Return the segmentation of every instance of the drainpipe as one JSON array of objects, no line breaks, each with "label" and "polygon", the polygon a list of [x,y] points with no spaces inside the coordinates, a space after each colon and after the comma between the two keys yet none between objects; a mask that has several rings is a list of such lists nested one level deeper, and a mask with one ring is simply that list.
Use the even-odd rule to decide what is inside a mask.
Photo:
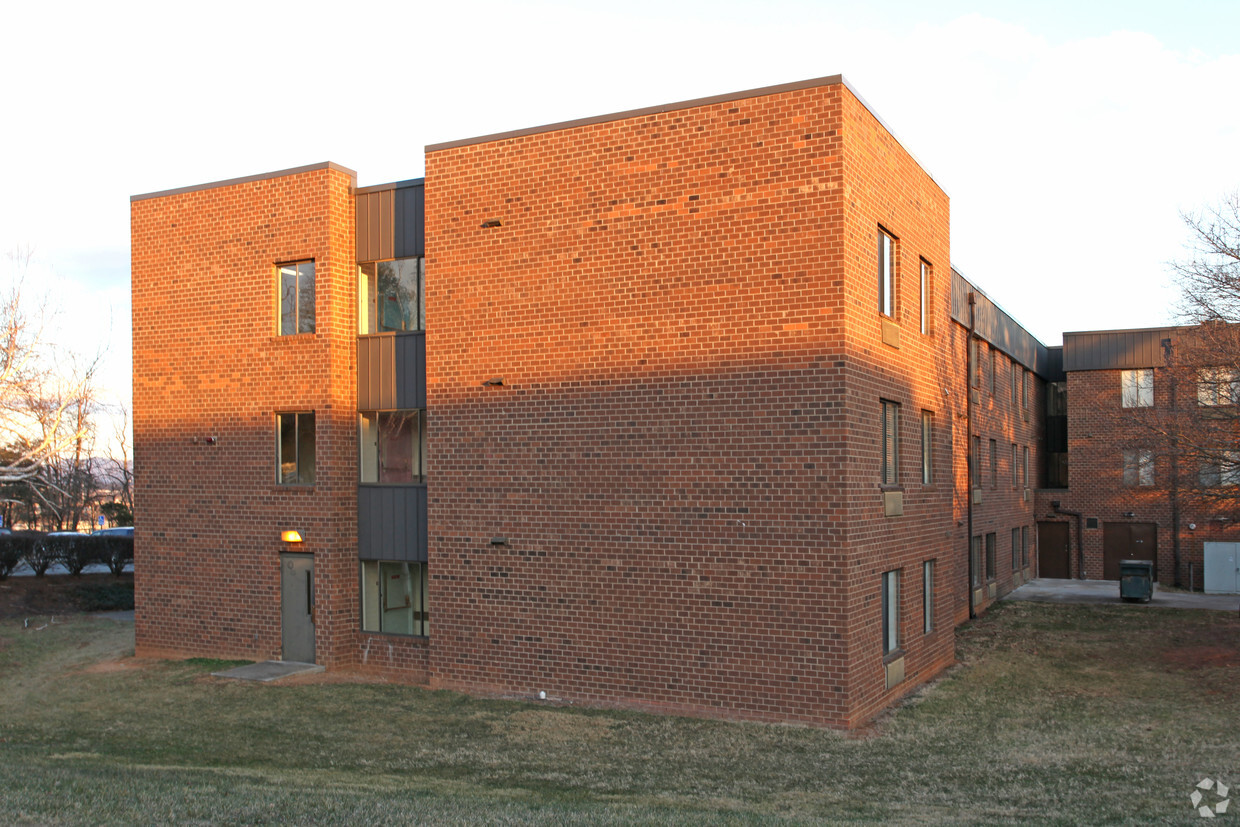
[{"label": "drainpipe", "polygon": [[966,554],[968,562],[967,586],[969,614],[970,619],[976,618],[974,591],[975,572],[972,552],[973,542],[973,489],[975,477],[975,464],[981,459],[973,455],[974,440],[973,435],[973,378],[976,367],[973,362],[975,351],[974,340],[976,335],[975,330],[976,295],[971,290],[968,295],[969,313],[969,327],[966,348],[966,447],[968,460],[967,465],[967,484],[966,491],[967,523]]},{"label": "drainpipe", "polygon": [[1173,347],[1171,338],[1163,338],[1160,343],[1164,351],[1164,361],[1170,377],[1170,422],[1171,426],[1170,445],[1171,484],[1169,493],[1172,527],[1172,544],[1174,573],[1173,582],[1177,588],[1181,586],[1181,563],[1178,462],[1179,452],[1178,438],[1177,397],[1176,375],[1173,363]]},{"label": "drainpipe", "polygon": [[1060,508],[1060,501],[1052,501],[1052,508],[1055,513],[1076,518],[1078,541],[1078,579],[1086,580],[1083,555],[1083,525],[1081,512]]}]

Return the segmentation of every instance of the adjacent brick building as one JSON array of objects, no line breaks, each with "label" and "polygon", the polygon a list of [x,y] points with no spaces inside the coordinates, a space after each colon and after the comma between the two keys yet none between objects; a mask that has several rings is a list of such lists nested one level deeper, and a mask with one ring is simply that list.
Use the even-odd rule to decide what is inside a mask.
[{"label": "adjacent brick building", "polygon": [[950,266],[948,196],[839,76],[428,147],[425,179],[357,189],[354,173],[330,163],[133,198],[137,650],[145,655],[307,659],[468,691],[757,719],[855,727],[953,662],[955,624],[1038,572],[1034,528],[1047,460],[1043,411],[1058,359]]}]

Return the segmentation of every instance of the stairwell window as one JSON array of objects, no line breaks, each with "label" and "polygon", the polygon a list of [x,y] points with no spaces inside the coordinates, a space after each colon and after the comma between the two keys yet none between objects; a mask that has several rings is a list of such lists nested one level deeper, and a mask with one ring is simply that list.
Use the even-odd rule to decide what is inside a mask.
[{"label": "stairwell window", "polygon": [[425,482],[426,462],[426,410],[406,410],[365,412],[359,413],[360,479],[361,483],[416,484]]},{"label": "stairwell window", "polygon": [[882,579],[881,608],[882,612],[883,655],[886,655],[899,649],[900,642],[899,627],[900,620],[899,605],[899,570],[883,572]]},{"label": "stairwell window", "polygon": [[360,335],[381,333],[421,331],[425,329],[425,270],[423,257],[416,257],[363,264],[359,266],[358,305],[358,331]]}]

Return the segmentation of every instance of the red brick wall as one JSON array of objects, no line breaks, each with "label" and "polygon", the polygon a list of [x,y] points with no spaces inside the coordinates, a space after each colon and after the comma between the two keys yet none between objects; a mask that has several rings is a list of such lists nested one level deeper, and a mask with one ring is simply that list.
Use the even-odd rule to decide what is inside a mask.
[{"label": "red brick wall", "polygon": [[[277,658],[281,650],[279,554],[281,529],[299,529],[306,541],[292,550],[315,554],[318,607],[316,642],[319,662],[336,665],[354,660],[357,637],[355,291],[352,177],[335,169],[326,169],[134,201],[132,205],[132,276],[133,280],[136,642],[139,655]],[[317,419],[317,482],[312,488],[292,488],[275,484],[275,412],[314,409]],[[277,335],[275,263],[304,259],[316,261],[317,333],[283,337]]]},{"label": "red brick wall", "polygon": [[[1121,370],[1074,371],[1068,374],[1069,490],[1046,494],[1046,499],[1059,499],[1062,508],[1082,512],[1083,518],[1098,518],[1098,528],[1083,528],[1086,578],[1102,579],[1104,523],[1110,522],[1157,523],[1157,579],[1166,585],[1174,584],[1174,534],[1171,503],[1172,466],[1166,436],[1173,424],[1191,436],[1205,426],[1193,427],[1197,414],[1195,372],[1183,370],[1178,377],[1177,406],[1172,414],[1170,371],[1165,368],[1155,368],[1153,407],[1123,409],[1121,402]],[[1188,564],[1194,564],[1196,588],[1201,588],[1204,541],[1240,542],[1240,526],[1235,525],[1234,503],[1199,497],[1197,482],[1198,467],[1194,460],[1182,458],[1179,468],[1181,584],[1190,585]],[[1123,449],[1149,448],[1154,451],[1154,485],[1149,487],[1123,485]],[[1077,531],[1074,519],[1071,529],[1071,563],[1073,577],[1079,576]]]},{"label": "red brick wall", "polygon": [[[431,605],[430,671],[436,685],[693,712],[833,724],[855,724],[951,661],[950,622],[927,639],[920,634],[920,560],[933,554],[949,560],[950,497],[948,429],[940,382],[947,374],[948,200],[844,87],[835,85],[435,151],[427,159],[429,490]],[[903,262],[926,256],[936,267],[939,335],[923,343],[902,318],[908,343],[896,353],[877,353],[876,232],[879,221],[901,236]],[[878,398],[895,394],[904,404],[905,476],[916,474],[917,413],[923,406],[942,413],[942,485],[909,488],[905,518],[883,518],[877,483]],[[892,693],[883,693],[878,574],[894,565],[905,568],[904,629],[910,678]],[[903,263],[901,305],[915,307],[916,281]]]}]

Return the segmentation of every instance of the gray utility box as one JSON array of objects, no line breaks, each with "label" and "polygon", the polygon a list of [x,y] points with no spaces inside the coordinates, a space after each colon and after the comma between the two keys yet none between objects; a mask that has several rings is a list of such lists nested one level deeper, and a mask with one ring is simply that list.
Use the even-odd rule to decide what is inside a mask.
[{"label": "gray utility box", "polygon": [[1120,597],[1126,601],[1148,602],[1151,598],[1153,593],[1153,561],[1145,560],[1121,560],[1120,565]]}]

